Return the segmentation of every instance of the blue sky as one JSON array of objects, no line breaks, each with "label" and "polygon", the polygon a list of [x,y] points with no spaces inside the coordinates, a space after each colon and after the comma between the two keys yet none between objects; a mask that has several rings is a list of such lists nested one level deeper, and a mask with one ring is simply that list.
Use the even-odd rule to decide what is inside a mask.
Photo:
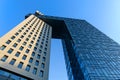
[{"label": "blue sky", "polygon": [[[86,20],[104,33],[119,43],[120,43],[120,4],[120,0],[23,0],[1,0],[0,3],[0,37],[6,33],[23,20],[24,20],[24,17],[26,14],[35,12],[37,10],[41,11],[43,14],[48,15],[56,16],[69,17],[73,18],[84,19]],[[62,48],[62,46],[60,40],[52,40],[51,57],[50,75],[50,79],[48,80],[67,80],[67,75],[66,75],[64,59]]]}]

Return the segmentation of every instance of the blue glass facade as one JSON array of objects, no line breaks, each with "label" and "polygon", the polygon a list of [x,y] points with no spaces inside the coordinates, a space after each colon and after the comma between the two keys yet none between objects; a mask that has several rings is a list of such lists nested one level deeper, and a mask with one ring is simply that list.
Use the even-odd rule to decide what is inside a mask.
[{"label": "blue glass facade", "polygon": [[26,78],[24,78],[13,73],[0,69],[0,80],[29,80]]},{"label": "blue glass facade", "polygon": [[[90,24],[84,20],[75,19],[59,17],[48,16],[35,14],[38,18],[40,18],[47,23],[52,26],[53,30],[52,35],[53,38],[57,38],[62,39],[63,46],[65,59],[66,66],[69,79],[70,80],[116,80],[120,79],[120,45],[111,39],[103,33]],[[26,17],[27,19],[27,16]]]}]

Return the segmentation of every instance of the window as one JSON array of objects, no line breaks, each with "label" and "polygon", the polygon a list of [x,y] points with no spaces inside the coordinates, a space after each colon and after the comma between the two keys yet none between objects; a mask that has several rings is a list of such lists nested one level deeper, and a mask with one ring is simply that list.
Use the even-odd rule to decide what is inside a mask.
[{"label": "window", "polygon": [[16,59],[12,59],[9,64],[14,65],[14,64],[16,61]]},{"label": "window", "polygon": [[26,35],[25,31],[23,34],[24,35]]},{"label": "window", "polygon": [[34,47],[34,51],[38,50],[36,49],[38,48]]},{"label": "window", "polygon": [[30,32],[31,35],[34,33]]},{"label": "window", "polygon": [[34,42],[35,41],[31,41],[32,45]]},{"label": "window", "polygon": [[28,48],[31,48],[32,46],[33,45],[29,44]]},{"label": "window", "polygon": [[27,39],[26,37],[26,41],[29,41],[28,37]]},{"label": "window", "polygon": [[44,56],[42,60],[43,61],[45,62],[46,58]]},{"label": "window", "polygon": [[32,35],[28,35],[29,39],[31,36]]},{"label": "window", "polygon": [[23,30],[24,28],[25,27],[20,28]]},{"label": "window", "polygon": [[33,37],[33,40],[35,40],[35,37]]},{"label": "window", "polygon": [[23,45],[26,45],[28,43],[24,42],[23,41]]},{"label": "window", "polygon": [[38,46],[38,43],[36,43],[36,46]]},{"label": "window", "polygon": [[37,60],[36,59],[35,65],[38,66],[39,65],[39,61]]},{"label": "window", "polygon": [[25,60],[27,56],[25,55],[21,58],[24,60]]},{"label": "window", "polygon": [[24,27],[26,27],[25,24]]},{"label": "window", "polygon": [[22,34],[20,38],[24,38],[24,36]]},{"label": "window", "polygon": [[7,46],[3,45],[0,47],[0,50],[4,50],[6,47]]},{"label": "window", "polygon": [[46,47],[49,45],[45,44]]},{"label": "window", "polygon": [[39,40],[36,41],[39,42]]},{"label": "window", "polygon": [[18,49],[22,51],[24,48],[23,46],[22,46]]},{"label": "window", "polygon": [[41,69],[39,75],[41,77],[43,77],[44,73]]},{"label": "window", "polygon": [[17,42],[21,42],[21,39],[18,39]]},{"label": "window", "polygon": [[48,43],[48,41],[45,42]]},{"label": "window", "polygon": [[14,51],[13,50],[11,47],[8,51],[9,55],[10,54]]},{"label": "window", "polygon": [[28,49],[26,49],[26,53],[29,53],[30,50]]},{"label": "window", "polygon": [[21,32],[21,30],[17,31],[20,32]]},{"label": "window", "polygon": [[20,68],[21,69],[23,65],[23,62],[20,62],[18,66],[18,68]]},{"label": "window", "polygon": [[37,58],[38,59],[40,59],[40,55],[38,53]]},{"label": "window", "polygon": [[15,47],[19,44],[15,43],[14,42],[13,47]]},{"label": "window", "polygon": [[44,44],[42,41],[41,44]]},{"label": "window", "polygon": [[28,32],[28,30],[25,31]]},{"label": "window", "polygon": [[33,74],[36,74],[37,72],[37,68],[34,68],[33,70]]},{"label": "window", "polygon": [[29,72],[31,67],[32,66],[28,65],[27,66],[25,70]]},{"label": "window", "polygon": [[43,47],[41,44],[40,48],[42,49]]},{"label": "window", "polygon": [[46,56],[46,54],[48,53],[44,52],[44,56]]},{"label": "window", "polygon": [[11,42],[9,39],[6,43],[6,44],[10,44]]},{"label": "window", "polygon": [[47,51],[47,48],[45,46],[45,51]]},{"label": "window", "polygon": [[5,62],[7,60],[8,56],[4,55],[1,59],[1,61]]},{"label": "window", "polygon": [[35,56],[35,52],[32,52],[32,56]]},{"label": "window", "polygon": [[33,62],[33,58],[30,58],[29,61],[31,64]]},{"label": "window", "polygon": [[41,65],[41,68],[45,69],[43,68],[45,68],[45,64],[43,62]]},{"label": "window", "polygon": [[33,35],[36,37],[38,35]]},{"label": "window", "polygon": [[18,36],[19,34],[20,33],[16,32],[15,35]]},{"label": "window", "polygon": [[42,53],[42,50],[39,49],[39,53]]},{"label": "window", "polygon": [[18,57],[19,57],[20,53],[21,52],[16,52],[15,56]]},{"label": "window", "polygon": [[14,40],[15,38],[15,36],[12,36],[11,39]]}]

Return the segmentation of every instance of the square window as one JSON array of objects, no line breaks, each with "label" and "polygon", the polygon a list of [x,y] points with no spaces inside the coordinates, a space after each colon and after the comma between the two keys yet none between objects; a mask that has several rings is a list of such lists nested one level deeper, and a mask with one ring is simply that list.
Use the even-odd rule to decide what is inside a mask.
[{"label": "square window", "polygon": [[17,45],[19,44],[15,43],[14,42],[13,47],[17,47]]},{"label": "square window", "polygon": [[19,57],[20,53],[21,52],[16,52],[15,56],[18,57]]},{"label": "square window", "polygon": [[19,34],[20,33],[16,32],[15,35],[18,36]]},{"label": "square window", "polygon": [[34,42],[35,41],[31,41],[32,45]]},{"label": "square window", "polygon": [[20,68],[21,69],[23,65],[23,62],[20,62],[18,66],[18,68]]},{"label": "square window", "polygon": [[27,66],[25,70],[29,72],[31,67],[32,66],[28,65]]},{"label": "square window", "polygon": [[24,38],[24,36],[22,34],[20,38]]},{"label": "square window", "polygon": [[12,36],[11,39],[14,40],[15,38],[15,36]]},{"label": "square window", "polygon": [[36,59],[35,65],[38,66],[39,65],[39,61],[37,60]]},{"label": "square window", "polygon": [[22,46],[18,49],[22,51],[24,48],[23,46]]},{"label": "square window", "polygon": [[44,52],[44,56],[46,56],[46,54],[48,53]]},{"label": "square window", "polygon": [[29,41],[29,38],[26,38],[26,41]]},{"label": "square window", "polygon": [[35,37],[33,37],[33,40],[35,40]]},{"label": "square window", "polygon": [[26,27],[25,24],[24,27]]},{"label": "square window", "polygon": [[37,68],[34,68],[32,73],[35,75],[37,72]]},{"label": "square window", "polygon": [[6,44],[10,44],[11,42],[9,39],[6,43]]},{"label": "square window", "polygon": [[21,42],[21,39],[18,39],[17,42]]},{"label": "square window", "polygon": [[25,31],[23,34],[24,35],[26,35]]},{"label": "square window", "polygon": [[25,31],[28,32],[28,30]]},{"label": "square window", "polygon": [[31,36],[32,35],[28,35],[29,39]]},{"label": "square window", "polygon": [[38,43],[36,43],[36,46],[38,46]]},{"label": "square window", "polygon": [[33,62],[33,58],[30,58],[29,61],[31,64]]},{"label": "square window", "polygon": [[31,56],[32,54],[33,58],[35,56],[35,52],[32,52]]},{"label": "square window", "polygon": [[24,60],[25,60],[27,56],[25,55],[21,58]]},{"label": "square window", "polygon": [[22,32],[22,30],[18,30],[18,32]]},{"label": "square window", "polygon": [[13,50],[11,47],[8,51],[9,55],[10,54],[14,51]]},{"label": "square window", "polygon": [[37,58],[38,59],[40,59],[40,55],[38,53]]},{"label": "square window", "polygon": [[34,33],[30,32],[31,35]]},{"label": "square window", "polygon": [[1,59],[1,61],[5,62],[7,60],[8,56],[4,55]]},{"label": "square window", "polygon": [[23,30],[24,28],[25,27],[20,28]]},{"label": "square window", "polygon": [[16,61],[16,59],[12,59],[9,64],[14,65],[14,64]]},{"label": "square window", "polygon": [[33,45],[29,44],[28,48],[31,48],[32,46]]},{"label": "square window", "polygon": [[41,50],[43,47],[41,44],[40,46]]},{"label": "square window", "polygon": [[45,69],[43,68],[45,68],[45,64],[43,62],[41,65],[41,68]]},{"label": "square window", "polygon": [[34,47],[34,51],[38,50],[37,49],[37,47]]},{"label": "square window", "polygon": [[4,50],[6,47],[7,46],[3,45],[0,47],[0,50]]},{"label": "square window", "polygon": [[27,43],[28,42],[23,42],[24,47]]},{"label": "square window", "polygon": [[45,62],[46,58],[44,56],[42,60],[43,61]]},{"label": "square window", "polygon": [[47,50],[46,46],[45,48],[44,48],[46,52]]},{"label": "square window", "polygon": [[39,75],[41,77],[43,77],[44,73],[44,71],[40,70]]},{"label": "square window", "polygon": [[28,49],[27,48],[25,52],[28,53],[29,53],[30,50]]}]

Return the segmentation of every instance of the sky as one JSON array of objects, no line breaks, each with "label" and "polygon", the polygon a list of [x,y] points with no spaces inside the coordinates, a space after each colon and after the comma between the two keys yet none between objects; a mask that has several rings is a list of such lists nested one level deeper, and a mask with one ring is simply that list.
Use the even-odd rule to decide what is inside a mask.
[{"label": "sky", "polygon": [[[72,18],[83,19],[87,21],[94,26],[111,38],[116,41],[120,44],[120,0],[1,0],[0,3],[0,37],[7,33],[9,31],[13,28],[19,23],[23,20],[24,20],[24,16],[29,13],[34,13],[37,9],[45,15],[57,16],[66,17]],[[58,40],[54,39],[53,41],[52,39],[51,52],[50,69],[49,80],[67,80],[66,68],[65,65],[63,51],[62,47],[61,40]]]}]

